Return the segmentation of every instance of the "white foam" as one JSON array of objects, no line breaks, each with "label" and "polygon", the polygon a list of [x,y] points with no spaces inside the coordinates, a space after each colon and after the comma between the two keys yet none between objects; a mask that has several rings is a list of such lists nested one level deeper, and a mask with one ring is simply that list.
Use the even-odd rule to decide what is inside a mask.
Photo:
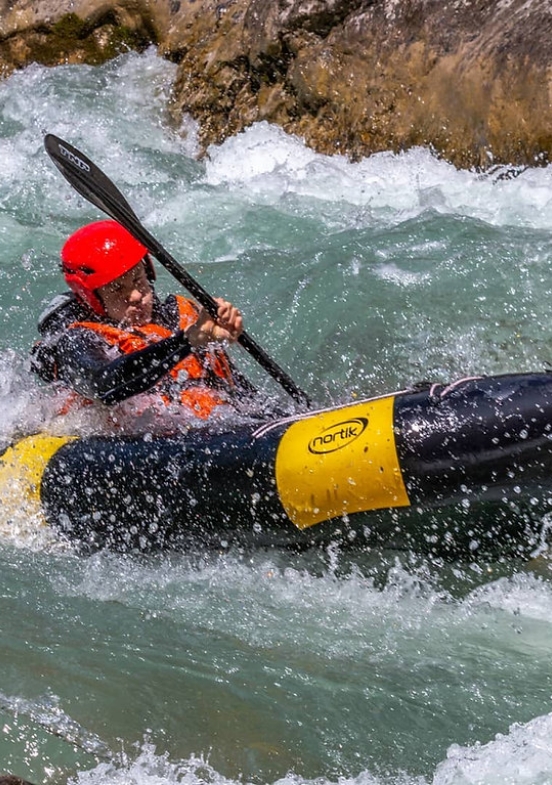
[{"label": "white foam", "polygon": [[247,192],[253,200],[262,197],[276,199],[292,194],[327,202],[350,204],[373,212],[384,211],[386,220],[393,214],[396,221],[415,216],[428,209],[448,214],[464,215],[498,225],[515,225],[548,228],[552,191],[550,167],[527,170],[503,167],[488,174],[459,170],[443,160],[438,159],[426,148],[414,148],[402,154],[379,153],[354,163],[340,155],[331,156],[314,153],[300,138],[288,135],[277,127],[261,121],[217,146],[210,146],[206,168],[206,181],[215,187],[225,184],[230,188]]},{"label": "white foam", "polygon": [[467,747],[453,745],[448,751],[446,760],[437,767],[432,785],[550,785],[552,781],[552,713],[534,719],[525,724],[517,723],[510,726],[508,734],[497,734],[494,740],[486,744]]},{"label": "white foam", "polygon": [[[208,756],[202,754],[192,755],[187,760],[171,761],[167,755],[159,754],[154,746],[146,741],[141,747],[139,755],[135,759],[119,763],[103,763],[88,772],[79,772],[74,782],[79,785],[251,785],[250,781],[243,778],[235,780],[225,776],[217,771],[209,762]],[[336,783],[321,777],[314,780],[305,778],[298,774],[292,772],[276,780],[273,785],[383,785],[386,780],[372,775],[364,771],[356,778],[342,778]],[[425,780],[403,776],[397,776],[388,785],[425,785]]]},{"label": "white foam", "polygon": [[519,573],[508,578],[504,578],[482,586],[473,592],[465,601],[471,612],[480,607],[488,607],[501,610],[522,618],[530,619],[545,622],[552,626],[552,585],[538,576],[530,573]]},{"label": "white foam", "polygon": [[[499,734],[487,744],[476,744],[468,746],[451,745],[444,760],[438,765],[431,780],[406,773],[379,774],[363,771],[353,777],[340,776],[337,781],[321,777],[313,780],[292,772],[275,781],[272,785],[550,785],[552,781],[552,713],[524,723],[512,723],[507,734]],[[160,754],[152,743],[144,742],[134,760],[124,754],[110,762],[102,763],[88,771],[80,771],[74,781],[79,785],[173,785],[177,783],[187,785],[248,785],[247,781],[228,778],[214,769],[205,754],[192,755],[187,760],[171,761],[167,754]]]}]

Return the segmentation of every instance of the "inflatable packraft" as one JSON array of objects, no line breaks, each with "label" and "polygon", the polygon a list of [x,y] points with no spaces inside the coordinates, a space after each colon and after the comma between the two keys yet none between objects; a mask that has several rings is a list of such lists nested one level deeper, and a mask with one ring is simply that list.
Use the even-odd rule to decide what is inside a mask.
[{"label": "inflatable packraft", "polygon": [[526,555],[544,547],[552,502],[552,373],[473,378],[396,393],[267,422],[249,422],[225,428],[219,423],[162,435],[53,436],[43,433],[22,438],[5,450],[0,460],[0,496],[16,484],[40,511],[46,523],[64,536],[87,547],[126,549],[186,548],[192,544],[211,547],[244,546],[310,547],[336,541],[366,548],[375,545],[435,553],[471,556],[489,552]]}]

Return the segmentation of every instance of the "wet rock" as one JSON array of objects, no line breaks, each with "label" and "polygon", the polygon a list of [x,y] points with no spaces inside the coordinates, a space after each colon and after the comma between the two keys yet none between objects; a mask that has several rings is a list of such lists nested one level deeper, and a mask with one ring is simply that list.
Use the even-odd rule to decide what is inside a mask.
[{"label": "wet rock", "polygon": [[0,76],[7,76],[15,69],[23,68],[35,62],[50,66],[67,63],[99,64],[129,50],[142,50],[156,40],[156,31],[150,14],[143,4],[102,2],[95,0],[84,2],[69,0],[35,2],[27,0],[0,0]]},{"label": "wet rock", "polygon": [[130,48],[139,50],[154,42],[162,55],[179,64],[170,112],[177,124],[189,113],[199,122],[202,149],[262,119],[300,135],[319,152],[346,154],[353,159],[383,150],[402,151],[414,145],[427,145],[458,166],[531,165],[547,162],[552,152],[552,48],[549,44],[552,31],[552,0],[232,0],[59,0],[0,0],[0,68],[3,74],[29,63],[100,62]]}]

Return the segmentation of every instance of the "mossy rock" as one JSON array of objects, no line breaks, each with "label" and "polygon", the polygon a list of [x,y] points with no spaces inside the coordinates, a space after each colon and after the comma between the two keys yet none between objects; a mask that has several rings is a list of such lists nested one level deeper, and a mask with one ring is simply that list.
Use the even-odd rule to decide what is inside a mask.
[{"label": "mossy rock", "polygon": [[42,26],[25,32],[6,40],[0,44],[0,59],[13,63],[14,68],[23,68],[34,62],[49,66],[53,66],[63,63],[73,63],[99,65],[127,51],[144,51],[150,44],[156,43],[154,30],[146,21],[134,28],[119,24],[114,13],[110,12],[96,21],[84,20],[74,13],[66,14],[50,27]]}]

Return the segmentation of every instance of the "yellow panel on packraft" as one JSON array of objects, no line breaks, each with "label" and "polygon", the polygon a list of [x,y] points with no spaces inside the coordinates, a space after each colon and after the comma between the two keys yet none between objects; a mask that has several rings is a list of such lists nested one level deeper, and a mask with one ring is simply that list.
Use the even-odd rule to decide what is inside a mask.
[{"label": "yellow panel on packraft", "polygon": [[40,488],[43,474],[50,458],[63,446],[77,437],[60,437],[38,434],[23,439],[7,449],[0,457],[0,506],[4,513],[13,513],[24,510],[25,514],[36,514],[40,512]]},{"label": "yellow panel on packraft", "polygon": [[344,410],[323,412],[292,424],[284,434],[278,446],[275,467],[276,483],[281,502],[288,516],[298,528],[303,529],[332,517],[338,517],[357,512],[406,506],[410,504],[403,480],[396,450],[393,426],[393,411],[394,395],[348,407]]}]

